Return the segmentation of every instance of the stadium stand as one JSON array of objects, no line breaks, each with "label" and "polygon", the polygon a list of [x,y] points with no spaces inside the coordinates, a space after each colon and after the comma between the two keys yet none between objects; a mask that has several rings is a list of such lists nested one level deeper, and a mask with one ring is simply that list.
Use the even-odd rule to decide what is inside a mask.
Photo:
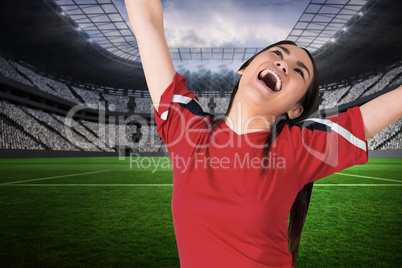
[{"label": "stadium stand", "polygon": [[[166,152],[166,147],[154,130],[152,133],[150,125],[141,127],[139,135],[135,125],[127,125],[121,126],[111,123],[103,125],[98,122],[70,119],[71,127],[65,126],[66,117],[31,108],[22,108],[10,103],[2,101],[0,104],[2,109],[1,130],[2,135],[0,148],[54,150],[75,150],[99,152],[111,152],[116,151],[118,147],[127,147],[139,152]],[[147,97],[135,97],[131,101],[129,97],[98,93],[92,90],[87,90],[74,86],[70,86],[38,73],[18,63],[0,57],[1,69],[1,75],[23,83],[77,104],[84,103],[88,108],[105,110],[104,105],[108,105],[108,111],[121,113],[127,116],[130,114],[129,106],[131,105],[133,114],[149,114],[153,111],[151,98]],[[386,72],[361,78],[352,85],[322,92],[320,109],[331,108],[350,103],[358,98],[370,95],[394,84],[398,84],[402,78],[402,67],[398,65],[392,68],[388,68]],[[401,127],[400,120],[382,131],[369,140],[369,149],[375,150],[390,149],[401,149],[401,143],[396,140],[400,137]],[[202,79],[204,84],[214,85],[221,81],[235,80],[230,72],[222,72],[212,73],[203,69],[200,73],[194,72],[184,72],[193,82],[198,83]],[[225,113],[229,102],[229,97],[199,97],[200,103],[205,112],[221,115]],[[14,138],[2,137],[7,133],[16,133]],[[152,140],[152,143],[146,142]]]},{"label": "stadium stand", "polygon": [[24,133],[25,132],[19,128],[14,122],[10,122],[10,120],[3,115],[0,115],[0,149],[14,149],[37,150],[43,150],[47,149],[44,146],[37,142],[31,137]]},{"label": "stadium stand", "polygon": [[98,92],[96,92],[88,90],[84,90],[74,86],[71,86],[72,90],[76,92],[83,100],[83,103],[90,108],[95,109],[105,109],[104,106],[100,105],[100,97]]},{"label": "stadium stand", "polygon": [[346,93],[342,95],[339,101],[340,102],[333,103],[333,106],[323,106],[326,108],[331,108],[337,105],[348,103],[360,97],[367,88],[371,86],[379,79],[380,75],[380,74],[377,75],[367,79],[363,79],[362,81],[358,82],[349,89]]},{"label": "stadium stand", "polygon": [[156,129],[155,127],[146,126],[142,126],[141,129],[142,138],[139,143],[139,152],[159,152],[163,149],[160,148],[163,146],[163,142],[159,135],[157,134]]},{"label": "stadium stand", "polygon": [[129,97],[125,96],[120,96],[105,94],[103,94],[104,99],[108,102],[108,110],[111,111],[116,112],[127,113],[129,112],[128,107]]},{"label": "stadium stand", "polygon": [[386,144],[388,143],[388,149],[391,145],[390,141],[395,139],[402,131],[402,119],[399,119],[399,120],[390,125],[376,134],[371,138],[368,141],[368,143],[369,149],[373,150],[377,150],[381,148]]},{"label": "stadium stand", "polygon": [[[136,125],[128,125],[120,126],[112,123],[102,126],[97,122],[71,120],[71,128],[65,126],[65,117],[30,108],[21,108],[13,104],[2,101],[0,104],[2,109],[1,132],[1,148],[23,149],[76,150],[114,152],[118,146],[128,147],[139,152],[163,152],[167,150],[157,133],[151,131],[151,126],[142,126],[140,130],[141,135],[137,134]],[[2,75],[35,87],[57,96],[76,103],[83,103],[93,109],[104,109],[101,102],[102,96],[108,105],[109,110],[129,115],[129,97],[102,94],[72,86],[71,90],[64,84],[36,73],[28,68],[16,63],[9,64],[7,60],[1,57],[2,69]],[[349,103],[357,98],[377,92],[401,80],[402,67],[398,66],[386,73],[372,76],[357,82],[354,85],[323,92],[320,108],[330,108]],[[390,149],[400,149],[401,145],[398,140],[401,130],[401,122],[400,120],[382,131],[369,140],[369,149],[375,150]],[[229,97],[199,97],[200,103],[205,112],[213,112],[217,115],[225,114],[229,101]],[[134,113],[139,114],[149,114],[152,110],[152,102],[150,98],[136,97]],[[8,133],[15,133],[15,138],[3,137]],[[215,79],[222,80],[216,75],[212,75]],[[192,74],[192,77],[204,77]],[[153,143],[144,142],[152,139]],[[25,79],[20,73],[26,76],[29,80]],[[77,98],[76,93],[82,101]]]},{"label": "stadium stand", "polygon": [[360,97],[368,96],[385,88],[389,86],[392,81],[399,75],[402,74],[402,66],[399,66],[387,71],[373,86],[369,87],[367,87],[367,89]]},{"label": "stadium stand", "polygon": [[153,112],[153,106],[151,98],[146,98],[140,97],[142,98],[136,98],[135,101],[136,106],[135,107],[134,113],[148,113]]},{"label": "stadium stand", "polygon": [[0,55],[0,71],[1,75],[2,75],[13,80],[20,82],[27,85],[33,86],[33,84],[25,78],[19,74],[12,64],[11,64],[4,58]]},{"label": "stadium stand", "polygon": [[[93,122],[83,120],[80,122],[76,120],[34,109],[25,107],[19,107],[15,105],[4,101],[0,101],[1,137],[0,149],[36,149],[59,150],[77,150],[97,152],[97,151],[114,152],[120,147],[128,147],[134,149],[140,152],[159,152],[163,143],[161,139],[155,130],[155,126],[142,126],[139,131],[136,125],[128,124]],[[9,137],[3,136],[7,134],[13,134]]]},{"label": "stadium stand", "polygon": [[12,62],[12,64],[20,73],[24,74],[35,87],[48,93],[58,96],[62,98],[76,103],[81,103],[78,99],[72,95],[71,91],[63,84],[41,75],[17,63]]},{"label": "stadium stand", "polygon": [[199,101],[201,108],[202,106],[203,111],[208,113],[212,113],[210,107],[209,108],[209,103],[210,103],[212,98],[206,97],[199,97]]},{"label": "stadium stand", "polygon": [[391,68],[386,68],[384,71],[374,75],[367,76],[364,78],[360,78],[356,81],[352,82],[353,86],[347,86],[338,88],[334,90],[328,90],[321,92],[321,97],[322,101],[320,104],[320,109],[327,109],[342,105],[347,104],[357,99],[368,96],[381,91],[389,87],[400,85],[402,78],[402,65],[398,64],[397,66],[391,66]]},{"label": "stadium stand", "polygon": [[393,138],[388,141],[387,141],[382,145],[375,150],[393,150],[397,149],[402,148],[402,131],[399,131]]},{"label": "stadium stand", "polygon": [[[88,140],[84,142],[91,142],[98,147],[104,151],[109,152],[113,152],[114,150],[106,145],[100,138],[95,135],[81,124],[81,123],[73,119],[69,119],[71,122],[71,129],[76,131]],[[65,124],[70,125],[68,121],[63,117],[57,115],[53,115],[56,119]]]},{"label": "stadium stand", "polygon": [[322,101],[319,108],[321,109],[325,109],[330,108],[337,106],[341,98],[344,94],[350,90],[350,86],[342,88],[332,91],[326,91],[322,93]]},{"label": "stadium stand", "polygon": [[402,74],[398,74],[400,75],[397,77],[391,82],[390,87],[396,87],[402,84]]},{"label": "stadium stand", "polygon": [[99,149],[94,146],[94,144],[86,141],[85,137],[79,134],[73,129],[65,126],[62,122],[58,120],[50,114],[45,112],[32,109],[28,108],[24,108],[22,109],[32,116],[39,122],[43,123],[47,127],[56,131],[58,135],[65,138],[74,145],[79,148],[86,151],[99,151]]},{"label": "stadium stand", "polygon": [[[155,131],[155,127],[147,126],[141,126],[139,137],[136,125],[120,125],[113,123],[106,124],[82,120],[81,122],[73,119],[69,119],[71,123],[67,127],[65,117],[30,108],[16,106],[16,105],[2,101],[0,102],[1,114],[1,149],[39,149],[62,150],[102,151],[111,152],[115,151],[117,147],[127,147],[132,148],[141,152],[162,152],[167,150],[163,146],[163,142]],[[398,139],[402,130],[402,120],[399,120],[368,140],[369,149],[374,150],[401,148],[401,143]],[[228,98],[216,98],[218,103],[228,101]],[[204,103],[209,99],[204,98]],[[6,134],[16,133],[11,135]]]},{"label": "stadium stand", "polygon": [[214,101],[216,105],[215,110],[215,114],[219,115],[220,114],[225,114],[229,104],[229,100],[230,100],[228,97],[224,98],[220,97],[216,97],[215,99],[214,97]]},{"label": "stadium stand", "polygon": [[13,104],[0,101],[0,107],[3,114],[17,125],[23,129],[26,134],[29,133],[35,140],[39,142],[43,145],[48,149],[53,150],[68,150],[77,151],[80,149],[74,145],[65,138],[55,131],[50,129],[50,126],[45,126],[37,121],[37,120],[24,111],[19,107]]}]

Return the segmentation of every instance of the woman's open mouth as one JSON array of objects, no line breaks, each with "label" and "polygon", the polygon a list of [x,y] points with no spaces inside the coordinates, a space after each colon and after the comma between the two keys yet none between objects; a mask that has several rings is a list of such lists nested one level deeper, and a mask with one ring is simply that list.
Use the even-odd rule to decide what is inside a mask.
[{"label": "woman's open mouth", "polygon": [[281,90],[282,88],[282,82],[280,77],[277,73],[270,69],[266,69],[262,71],[261,71],[258,76],[258,79],[264,82],[267,87],[273,91],[277,92]]}]

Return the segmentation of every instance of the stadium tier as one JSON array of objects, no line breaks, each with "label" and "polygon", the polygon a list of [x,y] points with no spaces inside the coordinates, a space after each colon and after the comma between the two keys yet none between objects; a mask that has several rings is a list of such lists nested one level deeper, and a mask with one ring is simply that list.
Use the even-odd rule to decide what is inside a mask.
[{"label": "stadium tier", "polygon": [[[133,152],[166,152],[166,147],[156,132],[153,123],[149,121],[137,131],[137,126],[128,124],[121,126],[117,125],[113,122],[104,124],[97,122],[96,117],[91,121],[66,118],[67,111],[63,114],[52,113],[33,106],[28,107],[18,105],[15,101],[10,102],[4,99],[0,102],[1,128],[0,149],[58,150],[72,151],[115,152],[122,147],[128,148]],[[74,104],[82,104],[95,111],[103,110],[117,114],[124,117],[137,114],[150,114],[154,111],[150,97],[133,97],[113,95],[86,89],[84,87],[71,86],[66,83],[38,73],[34,70],[1,56],[0,60],[1,68],[0,67],[1,76],[23,84],[30,88],[34,88],[56,96]],[[380,73],[362,78],[347,86],[321,92],[321,98],[320,109],[327,109],[349,104],[357,99],[371,95],[398,84],[402,79],[402,65],[393,65]],[[370,139],[368,143],[371,150],[389,150],[402,149],[400,137],[402,130],[402,120],[399,120]],[[237,76],[227,70],[214,72],[208,70],[183,72],[188,76],[189,85],[199,85],[201,80],[206,85],[221,85],[217,81],[231,87],[236,83]],[[229,103],[229,96],[218,96],[214,97],[199,97],[200,104],[204,111],[218,115],[224,115]]]},{"label": "stadium tier", "polygon": [[394,87],[401,84],[402,80],[402,63],[397,64],[399,65],[389,67],[383,71],[376,74],[368,77],[362,78],[351,83],[352,85],[337,88],[336,90],[328,90],[321,92],[322,100],[320,104],[320,109],[326,109],[335,107],[340,105],[347,104],[359,98],[363,97],[367,97],[377,92],[379,92],[387,88]]},{"label": "stadium tier", "polygon": [[156,132],[154,126],[142,126],[138,130],[136,125],[112,123],[93,122],[82,120],[76,120],[58,115],[30,108],[18,106],[4,101],[0,101],[0,135],[0,149],[54,150],[75,151],[108,152],[113,152],[117,151],[119,147],[127,147],[135,149],[134,151],[141,152],[157,152],[164,151],[162,141]]},{"label": "stadium tier", "polygon": [[70,86],[65,84],[65,82],[58,81],[52,78],[44,76],[22,65],[11,60],[6,60],[4,57],[0,56],[0,71],[1,75],[26,85],[56,96],[76,104],[84,104],[90,108],[95,109],[105,109],[105,106],[100,105],[102,100],[108,104],[107,109],[111,111],[125,113],[129,112],[128,104],[130,100],[129,96],[122,96],[106,94],[88,90],[82,89],[76,86]]}]

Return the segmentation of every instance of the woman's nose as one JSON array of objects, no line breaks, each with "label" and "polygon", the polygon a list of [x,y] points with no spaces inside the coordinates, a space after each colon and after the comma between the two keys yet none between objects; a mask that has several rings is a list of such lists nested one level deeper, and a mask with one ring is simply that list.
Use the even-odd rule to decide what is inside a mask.
[{"label": "woman's nose", "polygon": [[284,73],[287,74],[287,67],[286,62],[285,64],[282,60],[281,62],[277,62],[276,64],[281,71],[282,69]]}]

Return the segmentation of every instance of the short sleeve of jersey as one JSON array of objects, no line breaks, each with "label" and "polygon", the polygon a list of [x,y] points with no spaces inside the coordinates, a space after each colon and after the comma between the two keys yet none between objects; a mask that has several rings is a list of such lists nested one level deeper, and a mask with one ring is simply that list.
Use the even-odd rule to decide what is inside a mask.
[{"label": "short sleeve of jersey", "polygon": [[198,97],[192,92],[188,90],[185,78],[176,73],[172,82],[165,90],[161,97],[159,104],[158,111],[154,109],[155,119],[157,127],[157,131],[163,140],[169,147],[176,144],[186,137],[186,133],[190,129],[205,129],[206,121],[204,118],[211,115],[207,113],[204,113],[198,101]]},{"label": "short sleeve of jersey", "polygon": [[365,139],[364,128],[361,113],[359,107],[354,107],[343,113],[338,114],[325,119],[308,119],[296,124],[285,126],[289,132],[287,136],[290,148],[294,156],[295,165],[300,179],[301,187],[308,183],[327,176],[354,165],[367,163],[368,157],[368,148]]}]

